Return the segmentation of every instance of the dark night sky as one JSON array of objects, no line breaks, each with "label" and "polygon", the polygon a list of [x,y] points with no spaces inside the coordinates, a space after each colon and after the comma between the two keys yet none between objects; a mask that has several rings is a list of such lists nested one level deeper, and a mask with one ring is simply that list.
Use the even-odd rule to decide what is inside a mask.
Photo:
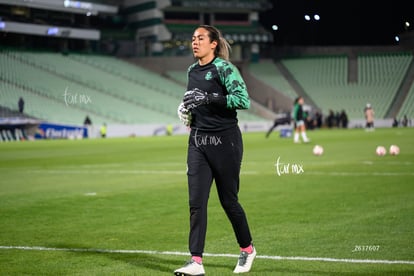
[{"label": "dark night sky", "polygon": [[[278,45],[395,45],[395,36],[405,31],[404,22],[409,21],[411,25],[408,29],[413,31],[414,27],[414,9],[411,8],[412,3],[408,0],[396,0],[383,3],[379,1],[369,0],[350,0],[346,1],[332,0],[278,0],[272,1],[273,9],[260,14],[260,21],[267,29],[271,30],[271,25],[276,24],[280,28],[274,32],[275,43]],[[320,20],[305,21],[304,16],[306,14],[312,15],[316,13],[320,15]]]}]

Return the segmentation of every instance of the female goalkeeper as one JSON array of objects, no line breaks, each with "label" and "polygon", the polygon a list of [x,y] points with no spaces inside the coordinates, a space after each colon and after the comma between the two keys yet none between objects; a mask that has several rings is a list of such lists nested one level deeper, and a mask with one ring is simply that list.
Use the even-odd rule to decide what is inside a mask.
[{"label": "female goalkeeper", "polygon": [[191,128],[189,139],[187,156],[190,222],[189,241],[189,250],[192,256],[191,260],[182,267],[174,271],[175,275],[204,275],[204,269],[202,261],[207,227],[207,208],[211,185],[215,181],[220,202],[233,228],[240,250],[240,255],[233,273],[243,273],[249,271],[256,255],[246,215],[238,200],[239,184],[239,177],[243,152],[242,136],[238,126],[237,109],[249,109],[250,102],[245,83],[236,67],[229,60],[229,54],[230,46],[219,30],[212,26],[202,25],[195,29],[192,38],[192,49],[196,62],[189,66],[187,90],[178,111],[179,118]]}]

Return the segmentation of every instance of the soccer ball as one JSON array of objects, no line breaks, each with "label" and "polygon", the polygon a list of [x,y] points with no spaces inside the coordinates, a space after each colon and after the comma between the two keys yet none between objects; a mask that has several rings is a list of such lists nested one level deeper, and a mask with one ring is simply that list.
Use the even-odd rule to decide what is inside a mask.
[{"label": "soccer ball", "polygon": [[386,148],[382,146],[378,146],[376,149],[376,154],[379,156],[384,156],[386,153]]},{"label": "soccer ball", "polygon": [[322,155],[324,151],[323,147],[319,145],[315,145],[313,149],[313,154],[318,156]]},{"label": "soccer ball", "polygon": [[400,150],[398,146],[396,145],[391,145],[389,149],[389,153],[392,155],[398,155],[400,152]]}]

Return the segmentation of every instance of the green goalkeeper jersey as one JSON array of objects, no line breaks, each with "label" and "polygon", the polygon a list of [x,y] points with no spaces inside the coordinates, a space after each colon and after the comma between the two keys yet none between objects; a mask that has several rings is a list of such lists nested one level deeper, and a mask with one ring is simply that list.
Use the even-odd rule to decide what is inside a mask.
[{"label": "green goalkeeper jersey", "polygon": [[205,91],[210,94],[215,93],[226,97],[226,106],[221,106],[212,104],[206,105],[202,105],[192,110],[192,120],[191,127],[204,131],[222,131],[236,126],[238,122],[236,109],[248,109],[250,106],[250,101],[245,82],[241,76],[239,70],[230,62],[216,56],[211,62],[202,66],[197,62],[191,65],[188,69],[188,81],[187,90],[191,90],[197,88]]}]

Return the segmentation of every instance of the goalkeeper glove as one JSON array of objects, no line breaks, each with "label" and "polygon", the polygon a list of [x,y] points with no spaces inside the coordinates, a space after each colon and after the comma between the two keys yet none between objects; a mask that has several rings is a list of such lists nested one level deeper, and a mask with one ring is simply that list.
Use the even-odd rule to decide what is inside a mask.
[{"label": "goalkeeper glove", "polygon": [[187,91],[184,95],[184,97],[183,102],[185,107],[189,110],[191,110],[201,105],[214,104],[225,106],[227,102],[226,97],[217,93],[208,94],[208,93],[197,88],[194,89],[189,91]]},{"label": "goalkeeper glove", "polygon": [[182,123],[186,126],[190,126],[192,117],[191,112],[186,108],[185,107],[183,102],[178,106],[177,113],[179,118]]}]

